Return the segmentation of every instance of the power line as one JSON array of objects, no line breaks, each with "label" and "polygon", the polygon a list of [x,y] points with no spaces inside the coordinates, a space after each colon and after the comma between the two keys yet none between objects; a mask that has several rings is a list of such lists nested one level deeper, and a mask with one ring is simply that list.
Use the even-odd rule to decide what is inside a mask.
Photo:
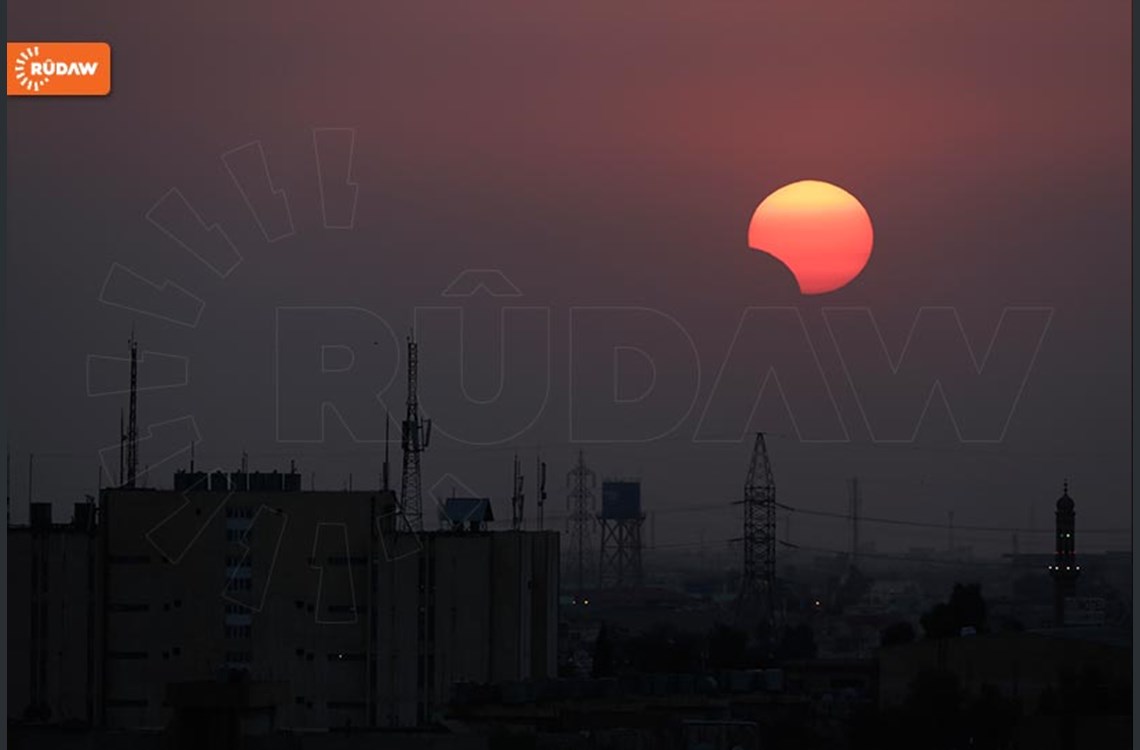
[{"label": "power line", "polygon": [[[882,553],[862,551],[859,556],[866,558],[873,558],[893,560],[902,562],[938,564],[957,566],[969,565],[987,567],[1010,568],[1012,563],[998,560],[990,561],[982,560],[942,559],[938,558],[918,557],[905,554]],[[782,545],[802,551],[836,555],[837,557],[845,556],[846,552],[841,550],[794,544],[781,541]],[[1024,565],[1018,567],[1038,567],[1035,565]]]},{"label": "power line", "polygon": [[[656,508],[652,511],[656,514],[667,515],[699,512],[726,511],[734,503],[730,501]],[[1020,527],[1014,526],[980,526],[955,524],[955,531],[967,531],[1005,533],[1029,533],[1054,534],[1054,529]],[[905,519],[867,516],[860,513],[858,519],[860,524],[866,522],[913,527],[946,530],[946,523],[927,522]],[[850,523],[852,516],[846,513],[800,508],[777,502],[776,507],[790,512],[819,517],[839,519]],[[1106,534],[1128,534],[1132,532],[1127,528],[1084,528],[1081,533]],[[555,514],[551,519],[562,520],[571,517],[570,515]]]},{"label": "power line", "polygon": [[[1010,532],[1053,534],[1054,529],[1034,529],[1022,527],[961,525],[955,524],[953,529],[968,531],[1012,533]],[[860,515],[859,521],[945,530],[948,526],[944,523],[925,522],[893,518],[875,517]],[[836,518],[850,521],[852,517],[848,514],[811,509],[798,508],[777,502],[779,508],[792,512],[815,516]],[[1082,533],[1106,534],[1127,532],[1127,529],[1096,528],[1092,529],[1082,529]]]}]

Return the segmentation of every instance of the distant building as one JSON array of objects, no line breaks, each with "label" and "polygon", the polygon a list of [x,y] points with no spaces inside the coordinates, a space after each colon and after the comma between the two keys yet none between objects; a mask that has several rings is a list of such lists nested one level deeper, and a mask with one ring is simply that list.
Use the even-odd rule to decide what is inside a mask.
[{"label": "distant building", "polygon": [[380,563],[377,581],[377,668],[379,672],[374,693],[380,709],[378,726],[401,727],[426,723],[448,704],[455,683],[496,684],[557,678],[558,634],[559,546],[558,532],[488,531],[456,531],[394,536],[394,545],[388,552],[393,561]]},{"label": "distant building", "polygon": [[9,712],[15,718],[69,719],[115,728],[202,727],[235,721],[251,731],[353,727],[413,727],[435,719],[457,683],[502,683],[553,678],[557,672],[558,533],[458,529],[416,534],[398,533],[396,499],[392,492],[302,492],[296,474],[193,475],[180,471],[173,490],[125,488],[103,490],[98,507],[84,504],[72,524],[51,524],[50,506],[34,507],[30,526],[9,528],[11,598]]},{"label": "distant building", "polygon": [[964,689],[976,694],[983,685],[991,685],[1008,697],[1018,700],[1026,713],[1036,712],[1042,693],[1049,688],[1056,689],[1064,675],[1096,674],[1103,684],[1131,684],[1131,634],[1128,630],[1100,628],[1066,628],[1054,630],[996,633],[945,639],[929,639],[883,648],[878,651],[880,704],[883,708],[904,704],[915,678],[923,671],[940,670],[955,674]]},{"label": "distant building", "polygon": [[53,523],[51,503],[31,503],[29,524],[8,527],[8,662],[8,716],[11,721],[62,723],[92,723],[96,712],[98,663],[93,645],[97,642],[101,620],[101,578],[97,575],[101,552],[96,534],[94,507],[88,503],[76,503],[70,523]]},{"label": "distant building", "polygon": [[428,722],[455,682],[494,682],[548,677],[556,673],[557,533],[458,531],[414,535],[396,533],[396,501],[391,492],[299,492],[286,476],[281,483],[248,482],[248,492],[112,490],[104,493],[107,571],[106,722],[112,726],[157,726],[165,723],[168,685],[212,679],[221,671],[242,671],[254,681],[286,683],[287,700],[276,708],[274,724],[281,727],[410,726]]}]

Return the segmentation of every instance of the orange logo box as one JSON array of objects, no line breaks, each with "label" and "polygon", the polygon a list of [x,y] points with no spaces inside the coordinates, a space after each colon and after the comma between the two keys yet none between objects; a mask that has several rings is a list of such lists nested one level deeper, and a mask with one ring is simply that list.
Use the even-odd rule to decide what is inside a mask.
[{"label": "orange logo box", "polygon": [[108,44],[101,42],[7,42],[7,96],[101,96],[110,93],[111,75],[111,50]]}]

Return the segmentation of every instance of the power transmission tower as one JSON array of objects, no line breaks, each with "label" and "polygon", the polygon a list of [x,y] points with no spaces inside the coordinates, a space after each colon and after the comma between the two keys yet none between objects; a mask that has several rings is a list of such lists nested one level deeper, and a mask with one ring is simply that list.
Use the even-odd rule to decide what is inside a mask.
[{"label": "power transmission tower", "polygon": [[524,504],[525,496],[523,492],[523,485],[524,479],[521,470],[521,465],[518,457],[516,453],[514,460],[512,490],[512,529],[517,531],[523,529],[524,519]]},{"label": "power transmission tower", "polygon": [[772,471],[763,433],[757,432],[744,489],[744,499],[735,504],[743,504],[743,571],[738,600],[738,613],[742,616],[749,616],[755,613],[770,627],[774,624],[775,600],[775,550],[776,538],[775,515],[775,489]]},{"label": "power transmission tower", "polygon": [[138,463],[137,395],[137,343],[133,331],[129,340],[130,362],[130,376],[129,405],[126,444],[126,475],[125,486],[132,489],[136,486]]},{"label": "power transmission tower", "polygon": [[407,412],[402,427],[403,468],[401,488],[401,508],[406,529],[410,531],[422,531],[423,521],[420,454],[429,446],[431,433],[431,419],[422,422],[418,402],[418,345],[410,335],[407,340],[408,361],[407,366]]},{"label": "power transmission tower", "polygon": [[568,484],[570,491],[568,498],[569,514],[568,521],[571,553],[575,555],[576,571],[576,601],[583,597],[586,574],[586,555],[592,534],[593,514],[593,489],[596,484],[596,475],[585,464],[583,451],[579,451],[577,464],[568,474]]}]

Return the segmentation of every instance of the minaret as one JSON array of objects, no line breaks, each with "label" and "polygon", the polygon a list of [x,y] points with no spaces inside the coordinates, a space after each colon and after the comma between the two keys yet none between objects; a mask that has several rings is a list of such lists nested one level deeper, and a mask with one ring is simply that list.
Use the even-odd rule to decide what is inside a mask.
[{"label": "minaret", "polygon": [[1055,521],[1056,528],[1055,539],[1055,553],[1054,564],[1050,566],[1050,573],[1054,581],[1054,609],[1055,623],[1058,627],[1065,624],[1065,599],[1076,595],[1076,583],[1080,569],[1075,560],[1075,519],[1074,502],[1068,494],[1068,481],[1065,479],[1063,496],[1056,502]]}]

